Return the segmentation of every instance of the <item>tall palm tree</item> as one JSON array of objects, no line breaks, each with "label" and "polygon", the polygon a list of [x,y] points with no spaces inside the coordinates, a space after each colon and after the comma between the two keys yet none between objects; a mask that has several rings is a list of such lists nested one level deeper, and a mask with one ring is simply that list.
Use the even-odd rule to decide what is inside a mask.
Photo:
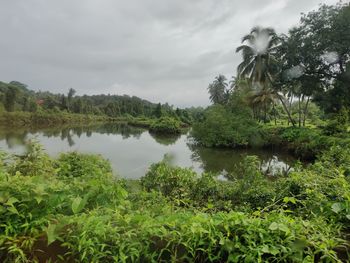
[{"label": "tall palm tree", "polygon": [[242,51],[243,61],[238,67],[238,77],[247,77],[253,82],[265,83],[272,79],[272,68],[275,63],[276,65],[276,55],[279,39],[273,28],[268,28],[254,27],[249,34],[243,37],[242,41],[242,45],[237,48],[236,52]]},{"label": "tall palm tree", "polygon": [[215,104],[225,104],[225,103],[227,100],[227,90],[226,90],[228,85],[226,81],[227,81],[226,77],[224,75],[220,75],[215,78],[215,79],[208,87],[208,91],[210,95],[210,100]]},{"label": "tall palm tree", "polygon": [[[239,65],[237,69],[239,77],[245,77],[249,78],[251,83],[257,83],[264,89],[270,89],[269,86],[273,85],[273,77],[277,62],[276,55],[277,57],[278,47],[280,40],[275,32],[273,28],[268,28],[254,27],[249,34],[243,37],[242,41],[242,45],[237,48],[236,52],[242,51],[243,61]],[[263,91],[269,93],[274,92],[276,97],[280,100],[293,126],[295,126],[295,123],[291,116],[290,112],[287,107],[283,95],[280,94],[272,89],[269,91]]]}]

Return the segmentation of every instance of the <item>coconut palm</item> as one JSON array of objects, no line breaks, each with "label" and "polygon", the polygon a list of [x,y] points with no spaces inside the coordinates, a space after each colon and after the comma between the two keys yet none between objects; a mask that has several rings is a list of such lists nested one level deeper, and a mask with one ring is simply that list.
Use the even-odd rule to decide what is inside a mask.
[{"label": "coconut palm", "polygon": [[215,78],[215,79],[208,87],[208,91],[210,95],[210,100],[215,104],[225,104],[225,103],[227,100],[227,90],[226,90],[228,85],[226,81],[227,81],[226,77],[224,75],[220,75]]},{"label": "coconut palm", "polygon": [[238,67],[238,77],[247,77],[253,82],[266,83],[272,79],[272,71],[273,67],[276,63],[276,54],[279,40],[273,28],[268,28],[254,27],[249,34],[242,38],[242,42],[243,44],[236,49],[236,53],[242,51],[243,61]]},{"label": "coconut palm", "polygon": [[[263,89],[268,89],[268,86],[273,84],[274,75],[277,62],[276,58],[278,46],[280,41],[273,28],[268,28],[254,27],[249,34],[242,38],[242,42],[243,44],[236,49],[236,53],[242,51],[243,60],[237,69],[239,77],[247,77],[253,85],[256,83]],[[287,107],[283,95],[279,94],[278,91],[274,91],[276,98],[278,98],[282,104],[291,122],[294,127],[295,123]],[[273,90],[267,90],[263,93],[268,93]]]},{"label": "coconut palm", "polygon": [[[254,115],[258,115],[256,111],[258,110],[262,110],[263,112],[263,121],[266,122],[267,120],[267,114],[268,110],[271,104],[274,109],[275,107],[275,103],[278,98],[278,97],[275,91],[269,88],[264,87],[266,88],[263,88],[257,89],[251,92],[248,97],[248,104],[253,108],[254,114]],[[275,117],[275,123],[276,121],[276,115]]]}]

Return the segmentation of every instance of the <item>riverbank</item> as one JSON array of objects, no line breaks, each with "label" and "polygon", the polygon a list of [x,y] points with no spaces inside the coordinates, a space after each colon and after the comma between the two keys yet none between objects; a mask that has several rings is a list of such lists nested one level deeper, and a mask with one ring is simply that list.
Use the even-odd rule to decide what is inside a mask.
[{"label": "riverbank", "polygon": [[[61,112],[57,113],[41,112],[36,112],[34,113],[19,111],[17,112],[0,112],[0,127],[3,126],[10,128],[26,127],[31,128],[44,128],[56,126],[71,125],[88,125],[98,123],[124,123],[136,127],[148,129],[158,120],[142,117],[110,117],[103,115],[98,115],[78,114]],[[182,132],[188,130],[189,126],[185,123],[179,122],[180,127]]]},{"label": "riverbank", "polygon": [[[303,161],[314,161],[318,155],[334,146],[350,147],[350,133],[345,130],[341,133],[330,135],[325,134],[323,129],[316,127],[296,127],[288,126],[284,127],[280,126],[260,125],[255,130],[250,136],[247,136],[246,141],[242,144],[235,144],[234,139],[225,133],[217,134],[214,136],[207,130],[208,136],[212,136],[209,146],[203,143],[202,135],[200,136],[196,133],[192,133],[192,136],[197,144],[210,148],[217,148],[240,149],[244,148],[267,149],[282,149],[293,155],[294,157]],[[234,136],[239,137],[238,131]]]},{"label": "riverbank", "polygon": [[343,176],[350,162],[350,152],[335,148],[318,160],[316,164],[305,168],[300,168],[288,177],[279,177],[272,181],[264,178],[256,165],[256,158],[250,157],[241,163],[241,179],[237,178],[233,181],[218,181],[209,174],[198,175],[189,169],[171,166],[164,162],[152,165],[140,182],[125,181],[114,177],[108,162],[98,156],[74,153],[63,154],[56,159],[49,158],[37,144],[29,144],[27,155],[6,157],[0,154],[0,201],[1,205],[0,224],[0,262],[26,261],[87,262],[130,261],[181,261],[202,262],[208,260],[212,262],[272,261],[283,259],[287,262],[311,261],[346,262],[348,245],[344,234],[347,230],[350,211],[349,180]]},{"label": "riverbank", "polygon": [[318,155],[334,146],[346,147],[350,147],[350,134],[346,131],[343,133],[332,135],[325,135],[323,130],[319,128],[293,127],[273,127],[269,126],[264,128],[265,140],[264,147],[280,147],[288,151],[296,157],[302,160],[308,161],[312,161],[316,159]]},{"label": "riverbank", "polygon": [[37,112],[33,113],[27,112],[2,112],[0,115],[0,124],[9,127],[45,127],[69,124],[89,124],[97,122],[107,122],[124,121],[121,119],[115,118],[111,118],[106,116],[92,115],[77,114],[58,112],[60,113]]}]

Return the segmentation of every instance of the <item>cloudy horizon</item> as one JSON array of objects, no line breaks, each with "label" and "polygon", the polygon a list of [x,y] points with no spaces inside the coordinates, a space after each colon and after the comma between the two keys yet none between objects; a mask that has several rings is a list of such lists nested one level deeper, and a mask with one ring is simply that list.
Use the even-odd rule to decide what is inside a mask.
[{"label": "cloudy horizon", "polygon": [[207,87],[217,74],[223,74],[228,78],[236,74],[236,68],[240,61],[240,55],[235,53],[236,47],[240,44],[242,36],[248,33],[254,25],[274,27],[278,33],[287,33],[288,29],[298,23],[301,13],[306,13],[317,8],[319,4],[335,4],[338,0],[311,0],[307,1],[295,0],[247,0],[243,1],[229,0],[179,0],[175,1],[163,0],[126,1],[112,0],[66,0],[56,1],[34,0],[14,0],[10,1],[0,0],[0,28],[3,37],[0,41],[0,81],[8,81],[16,80],[27,84],[30,89],[64,93],[70,88],[74,88],[78,95],[89,94],[112,94],[137,96],[150,101],[165,103],[182,107],[193,106],[204,106],[209,103]]}]

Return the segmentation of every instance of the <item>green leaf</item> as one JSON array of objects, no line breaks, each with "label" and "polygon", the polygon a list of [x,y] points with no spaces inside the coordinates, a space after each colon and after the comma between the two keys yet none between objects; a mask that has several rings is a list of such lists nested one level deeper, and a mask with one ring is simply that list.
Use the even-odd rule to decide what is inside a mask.
[{"label": "green leaf", "polygon": [[42,196],[36,196],[35,199],[37,202],[37,204],[40,204],[41,203],[43,199]]},{"label": "green leaf", "polygon": [[14,197],[10,197],[5,204],[11,206],[15,203],[20,201],[18,199]]},{"label": "green leaf", "polygon": [[71,207],[74,214],[76,214],[80,212],[84,207],[85,205],[85,201],[84,203],[82,198],[78,196],[79,197],[77,197],[73,200],[72,205]]},{"label": "green leaf", "polygon": [[289,203],[296,204],[296,199],[293,197],[284,197],[283,202],[285,203]]},{"label": "green leaf", "polygon": [[334,203],[331,208],[332,208],[332,211],[336,213],[339,213],[343,208],[342,209],[342,204],[340,203]]},{"label": "green leaf", "polygon": [[280,230],[286,233],[289,233],[290,231],[288,227],[289,226],[287,226],[283,224],[279,224],[278,226],[279,230]]},{"label": "green leaf", "polygon": [[269,247],[268,245],[264,245],[261,251],[264,253],[269,254],[275,255],[279,253],[279,250],[274,247]]},{"label": "green leaf", "polygon": [[346,214],[346,218],[350,220],[350,214],[348,214],[347,216]]},{"label": "green leaf", "polygon": [[47,241],[48,245],[49,245],[54,242],[57,238],[58,234],[57,236],[56,229],[56,225],[54,224],[49,224],[49,225],[46,230],[47,237]]},{"label": "green leaf", "polygon": [[279,226],[278,223],[274,222],[272,222],[269,227],[269,229],[273,231],[277,230]]},{"label": "green leaf", "polygon": [[14,214],[20,215],[19,214],[19,213],[17,209],[13,206],[11,206],[6,209]]}]

